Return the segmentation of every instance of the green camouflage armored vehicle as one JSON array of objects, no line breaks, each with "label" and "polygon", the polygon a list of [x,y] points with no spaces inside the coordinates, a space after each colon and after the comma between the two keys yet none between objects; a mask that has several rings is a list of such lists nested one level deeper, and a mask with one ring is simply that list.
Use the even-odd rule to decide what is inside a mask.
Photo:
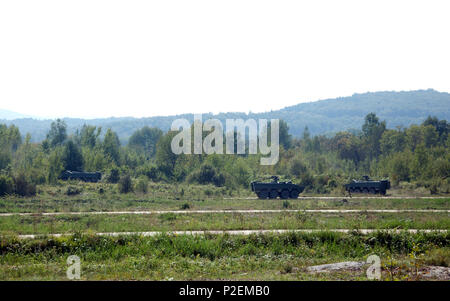
[{"label": "green camouflage armored vehicle", "polygon": [[272,181],[268,183],[264,182],[256,182],[258,181],[251,182],[251,187],[252,191],[256,193],[259,199],[267,199],[265,198],[276,199],[278,196],[282,199],[287,199],[291,198],[294,199],[298,198],[299,194],[304,191],[304,187],[294,184],[290,181],[280,182],[278,176],[272,176]]},{"label": "green camouflage armored vehicle", "polygon": [[86,182],[98,182],[101,178],[102,174],[99,172],[85,172],[71,171],[67,170],[63,172],[62,173],[59,178],[63,180],[80,180]]},{"label": "green camouflage armored vehicle", "polygon": [[380,194],[385,195],[387,189],[390,189],[390,181],[388,180],[382,180],[378,181],[372,180],[367,176],[363,176],[363,180],[353,180],[349,183],[344,185],[345,186],[345,190],[350,193],[361,193]]}]

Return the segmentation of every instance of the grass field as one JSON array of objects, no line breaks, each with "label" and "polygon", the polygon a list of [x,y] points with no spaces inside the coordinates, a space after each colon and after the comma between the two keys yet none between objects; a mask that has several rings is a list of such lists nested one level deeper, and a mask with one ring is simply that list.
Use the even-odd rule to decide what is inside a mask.
[{"label": "grass field", "polygon": [[388,266],[382,276],[386,279],[413,279],[412,269],[418,265],[434,264],[448,265],[450,252],[448,246],[450,234],[390,234],[381,232],[370,235],[331,233],[325,231],[313,234],[293,233],[274,235],[252,235],[247,237],[222,235],[202,236],[185,236],[161,235],[154,237],[129,236],[125,237],[103,237],[79,234],[71,236],[51,239],[19,240],[12,237],[2,237],[0,248],[0,276],[2,280],[26,279],[65,280],[66,260],[69,255],[80,255],[82,266],[82,279],[88,280],[111,279],[195,280],[205,279],[260,280],[361,280],[366,279],[364,271],[345,273],[313,274],[304,272],[307,266],[326,263],[350,260],[365,260],[369,254],[376,254],[383,258],[389,258],[388,264],[395,262],[395,273],[390,276]]},{"label": "grass field", "polygon": [[[209,186],[156,184],[152,183],[148,194],[131,193],[119,195],[110,184],[71,183],[79,192],[75,195],[67,196],[67,186],[39,186],[37,196],[21,198],[11,196],[0,198],[0,213],[16,213],[11,216],[0,216],[0,279],[66,280],[67,256],[79,255],[82,263],[82,279],[121,279],[181,280],[202,279],[261,280],[366,280],[365,270],[332,272],[315,274],[305,271],[307,266],[345,261],[365,261],[369,255],[376,254],[381,257],[383,268],[382,279],[392,280],[421,279],[417,269],[431,265],[448,266],[450,262],[449,233],[388,233],[384,231],[363,235],[356,231],[348,233],[331,233],[328,229],[430,229],[449,230],[450,197],[422,198],[401,198],[401,194],[373,199],[361,197],[355,198],[318,199],[308,198],[293,200],[255,200],[249,191],[231,191]],[[163,234],[175,230],[258,230],[262,229],[317,229],[322,231],[315,233],[253,234],[249,236],[235,235],[204,235],[194,236]],[[96,232],[135,232],[163,231],[155,237],[126,236],[112,237],[95,235]],[[120,214],[87,214],[99,211],[133,211],[138,210],[176,210],[184,213]],[[252,210],[256,209],[299,210],[298,212],[260,212],[194,213],[193,210]],[[439,209],[445,212],[405,212],[395,213],[365,212],[372,209],[404,209],[416,210]],[[305,212],[313,209],[362,209],[360,212],[333,213]],[[41,234],[45,236],[35,239],[18,239],[19,234]],[[64,237],[44,237],[55,233],[65,233]],[[57,215],[41,215],[45,212],[61,212]],[[67,212],[83,212],[74,216]],[[17,213],[33,213],[24,216]]]},{"label": "grass field", "polygon": [[365,213],[359,214],[349,213],[335,214],[292,212],[286,213],[230,213],[196,214],[176,214],[172,213],[135,215],[126,214],[110,215],[69,215],[47,216],[12,216],[0,218],[0,233],[33,234],[70,233],[75,231],[114,232],[165,231],[186,230],[248,230],[271,229],[450,229],[450,213]]}]

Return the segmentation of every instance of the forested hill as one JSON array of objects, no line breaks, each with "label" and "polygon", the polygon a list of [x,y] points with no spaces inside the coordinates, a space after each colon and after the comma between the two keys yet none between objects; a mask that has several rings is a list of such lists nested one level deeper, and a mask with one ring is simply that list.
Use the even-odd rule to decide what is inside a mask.
[{"label": "forested hill", "polygon": [[[300,136],[307,125],[312,135],[323,134],[328,134],[343,130],[360,129],[365,117],[368,113],[373,112],[382,120],[386,120],[388,128],[394,128],[398,126],[408,126],[412,124],[419,124],[430,115],[443,119],[450,120],[450,93],[426,90],[399,92],[378,92],[359,94],[355,94],[349,97],[322,100],[290,106],[280,110],[262,113],[222,113],[215,115],[207,114],[203,115],[204,120],[212,117],[223,121],[227,118],[277,118],[285,120],[289,125],[291,135]],[[118,134],[122,144],[126,142],[133,132],[144,126],[157,127],[167,131],[175,118],[184,118],[192,120],[192,114],[183,115],[160,117],[136,118],[129,117],[117,118],[89,119],[64,118],[70,134],[85,124],[100,126],[104,129],[110,128]],[[30,133],[33,141],[40,141],[44,139],[50,127],[52,120],[39,120],[26,118],[12,120],[0,119],[0,124],[14,124],[19,127],[21,134]]]}]

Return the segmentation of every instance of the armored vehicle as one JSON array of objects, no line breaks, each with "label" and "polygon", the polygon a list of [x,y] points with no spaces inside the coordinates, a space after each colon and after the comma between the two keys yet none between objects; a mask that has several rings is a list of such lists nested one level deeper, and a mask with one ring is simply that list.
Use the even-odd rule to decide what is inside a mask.
[{"label": "armored vehicle", "polygon": [[344,185],[345,186],[345,190],[350,193],[366,193],[375,194],[379,193],[385,196],[387,188],[388,189],[390,189],[390,181],[388,180],[382,180],[378,181],[372,180],[367,176],[363,176],[362,180],[353,180],[349,183]]},{"label": "armored vehicle", "polygon": [[63,180],[80,180],[86,182],[98,182],[101,178],[101,173],[99,172],[85,172],[71,171],[67,170],[63,172],[62,173],[59,178]]},{"label": "armored vehicle", "polygon": [[278,176],[272,176],[272,181],[268,183],[264,182],[256,182],[258,181],[251,182],[251,189],[257,194],[258,198],[263,199],[269,198],[272,199],[276,199],[278,196],[282,199],[286,199],[290,198],[294,199],[298,198],[299,194],[304,190],[304,187],[294,184],[290,181],[284,182],[280,182]]}]

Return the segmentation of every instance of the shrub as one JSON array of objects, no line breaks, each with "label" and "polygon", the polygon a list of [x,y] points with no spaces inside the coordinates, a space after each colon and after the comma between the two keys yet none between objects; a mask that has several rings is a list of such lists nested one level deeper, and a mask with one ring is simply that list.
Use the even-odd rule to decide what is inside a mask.
[{"label": "shrub", "polygon": [[161,214],[157,217],[162,221],[173,221],[177,219],[177,215],[174,213],[164,213],[162,214]]},{"label": "shrub", "polygon": [[118,168],[114,167],[112,168],[111,168],[106,178],[108,183],[118,183],[118,182],[120,179],[119,175],[119,171]]},{"label": "shrub", "polygon": [[334,179],[330,179],[328,182],[328,187],[333,188],[339,187],[338,186],[338,184],[336,180]]},{"label": "shrub", "polygon": [[305,187],[305,189],[312,189],[314,186],[314,179],[312,175],[307,171],[308,172],[306,172],[300,176],[301,181],[300,182],[301,185]]},{"label": "shrub", "polygon": [[119,183],[119,192],[122,193],[127,193],[133,191],[131,178],[128,174],[121,177],[120,178],[118,185]]},{"label": "shrub", "polygon": [[183,206],[182,204],[180,208],[183,210],[185,210],[190,209],[190,205],[188,203],[184,203]]},{"label": "shrub", "polygon": [[153,181],[156,181],[154,182],[161,180],[161,173],[157,166],[153,164],[146,164],[139,168],[138,168],[137,172],[138,174],[142,174],[146,176]]},{"label": "shrub", "polygon": [[197,171],[190,174],[188,178],[188,182],[196,182],[203,185],[208,184],[213,184],[218,187],[220,187],[224,185],[226,179],[224,174],[217,171],[214,167],[209,164],[205,164],[201,166],[200,170]]},{"label": "shrub", "polygon": [[289,169],[289,173],[293,176],[298,177],[302,176],[303,174],[307,172],[307,167],[298,159],[294,159],[290,165]]},{"label": "shrub", "polygon": [[14,179],[14,184],[15,192],[17,195],[24,196],[31,196],[36,194],[36,185],[35,185],[27,180],[24,174],[18,174]]},{"label": "shrub", "polygon": [[13,193],[14,191],[14,184],[13,180],[9,177],[5,175],[0,175],[0,196],[2,196]]},{"label": "shrub", "polygon": [[77,195],[81,193],[81,190],[79,188],[71,186],[69,186],[69,188],[68,186],[65,194],[69,196],[73,195]]},{"label": "shrub", "polygon": [[438,188],[439,184],[434,181],[429,185],[430,194],[433,195],[437,194],[438,192]]},{"label": "shrub", "polygon": [[136,186],[136,191],[144,194],[148,192],[148,178],[145,176],[140,176],[138,179]]},{"label": "shrub", "polygon": [[449,267],[450,265],[450,248],[444,248],[442,249],[431,249],[431,250],[427,252],[425,259],[425,263],[429,265],[440,266]]}]

